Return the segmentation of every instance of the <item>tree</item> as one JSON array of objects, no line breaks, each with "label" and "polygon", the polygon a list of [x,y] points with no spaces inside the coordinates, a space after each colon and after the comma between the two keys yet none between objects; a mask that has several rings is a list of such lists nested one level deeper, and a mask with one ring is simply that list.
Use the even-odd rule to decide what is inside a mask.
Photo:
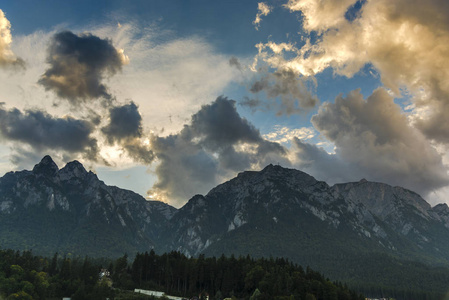
[{"label": "tree", "polygon": [[249,300],[256,300],[260,297],[261,293],[259,290],[260,289],[255,289],[255,290],[251,296]]},{"label": "tree", "polygon": [[7,297],[7,300],[33,300],[33,297],[25,292],[26,291],[19,291],[19,292],[11,294],[11,295]]},{"label": "tree", "polygon": [[258,285],[265,275],[265,270],[259,265],[257,265],[251,269],[247,274],[245,278],[245,289],[248,291],[254,290]]},{"label": "tree", "polygon": [[316,298],[313,294],[307,293],[306,296],[305,300],[316,300]]},{"label": "tree", "polygon": [[53,257],[50,265],[49,268],[48,272],[51,277],[57,273],[58,259],[58,253],[56,252]]}]

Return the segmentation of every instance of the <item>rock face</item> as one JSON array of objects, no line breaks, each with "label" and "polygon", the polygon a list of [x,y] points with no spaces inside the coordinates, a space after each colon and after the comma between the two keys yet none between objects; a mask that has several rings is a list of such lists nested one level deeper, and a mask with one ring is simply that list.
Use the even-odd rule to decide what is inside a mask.
[{"label": "rock face", "polygon": [[49,254],[56,252],[84,254],[95,256],[117,256],[129,252],[144,251],[156,247],[159,233],[177,209],[163,203],[155,201],[147,201],[139,195],[133,192],[106,185],[93,173],[88,171],[77,161],[70,162],[60,170],[50,157],[46,156],[30,171],[10,172],[0,179],[0,243],[3,248],[33,249],[40,253]]}]

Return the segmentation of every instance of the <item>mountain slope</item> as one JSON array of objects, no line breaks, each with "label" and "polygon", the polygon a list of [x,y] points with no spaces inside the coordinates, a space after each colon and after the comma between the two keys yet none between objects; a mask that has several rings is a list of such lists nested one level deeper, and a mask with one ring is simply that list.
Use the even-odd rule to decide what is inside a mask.
[{"label": "mountain slope", "polygon": [[93,256],[119,256],[126,252],[144,251],[157,246],[157,240],[160,229],[167,223],[176,209],[163,203],[155,201],[147,201],[136,193],[105,185],[94,173],[86,171],[80,163],[76,161],[69,163],[60,170],[48,155],[30,171],[10,172],[0,179],[0,244],[2,248],[33,249],[40,253],[51,254],[57,251],[67,253],[85,254]]},{"label": "mountain slope", "polygon": [[448,210],[447,205],[432,207],[417,194],[402,188],[365,181],[329,186],[300,171],[271,165],[259,172],[243,172],[233,179],[212,189],[206,196],[196,195],[172,217],[165,235],[166,250],[175,249],[190,255],[206,254],[219,256],[223,253],[230,255],[277,256],[287,257],[303,265],[308,265],[336,278],[348,278],[362,276],[361,262],[369,262],[376,256],[379,264],[391,264],[392,258],[399,266],[403,260],[449,266],[449,249]]}]

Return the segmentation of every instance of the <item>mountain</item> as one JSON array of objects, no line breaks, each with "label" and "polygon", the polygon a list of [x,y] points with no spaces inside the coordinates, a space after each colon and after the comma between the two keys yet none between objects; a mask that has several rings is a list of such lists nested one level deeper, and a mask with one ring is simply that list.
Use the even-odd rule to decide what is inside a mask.
[{"label": "mountain", "polygon": [[271,164],[260,171],[247,171],[213,189],[206,195],[195,195],[180,210],[158,201],[148,201],[134,192],[106,185],[77,161],[71,162],[60,170],[50,157],[46,156],[31,171],[9,172],[0,179],[0,244],[1,248],[30,249],[43,254],[51,254],[55,252],[95,256],[119,256],[153,249],[159,253],[176,250],[190,256],[249,255],[256,257],[285,257],[304,266],[309,266],[333,278],[367,289],[367,282],[384,288],[400,286],[407,290],[409,286],[418,287],[422,291],[435,289],[439,292],[446,288],[449,280],[449,208],[445,203],[432,207],[419,195],[407,189],[364,180],[331,186],[301,171]]},{"label": "mountain", "polygon": [[[281,244],[301,243],[298,248],[291,249],[302,256],[316,253],[316,246],[332,248],[345,254],[349,245],[356,249],[362,248],[435,262],[449,262],[449,209],[444,203],[433,208],[416,193],[402,188],[363,180],[352,183],[338,184],[331,187],[307,174],[297,170],[270,165],[259,172],[243,172],[233,179],[213,189],[205,196],[197,195],[176,213],[169,224],[167,243],[169,249],[177,249],[189,255],[197,255],[203,252],[258,252],[262,255],[280,255],[285,254],[281,248],[291,248]],[[252,239],[253,243],[237,242],[237,238]],[[267,237],[270,232],[273,236]]]},{"label": "mountain", "polygon": [[72,161],[60,170],[50,157],[46,156],[30,171],[9,172],[0,179],[0,242],[2,247],[42,249],[49,253],[57,251],[103,255],[121,255],[126,252],[146,251],[153,248],[160,251],[178,250],[188,255],[194,256],[202,253],[219,255],[223,253],[262,256],[287,256],[306,264],[313,263],[323,249],[332,248],[332,252],[345,256],[352,252],[376,252],[438,264],[449,264],[449,208],[445,203],[432,207],[416,193],[402,188],[364,180],[330,186],[301,171],[270,165],[258,172],[250,171],[240,173],[237,177],[214,188],[206,196],[196,195],[178,210],[165,203],[146,200],[134,192],[106,185],[93,173],[87,171],[78,161]]},{"label": "mountain", "polygon": [[148,201],[136,193],[104,184],[94,173],[86,171],[82,164],[76,161],[71,162],[61,169],[54,163],[50,156],[46,156],[30,171],[9,172],[0,179],[0,244],[2,248],[25,249],[32,249],[39,253],[50,255],[56,252],[96,256],[120,256],[127,252],[145,251],[156,246],[159,232],[174,214],[176,209],[162,202]]},{"label": "mountain", "polygon": [[246,255],[270,257],[286,257],[297,263],[319,270],[328,276],[345,281],[366,291],[370,284],[384,287],[409,289],[414,288],[429,292],[433,287],[440,292],[446,289],[449,276],[449,209],[445,203],[432,207],[416,193],[402,188],[364,180],[331,186],[301,171],[270,165],[259,172],[242,172],[235,178],[212,189],[206,196],[196,195],[172,217],[164,234],[166,250],[175,249],[190,255],[204,254],[218,256],[222,254]]}]

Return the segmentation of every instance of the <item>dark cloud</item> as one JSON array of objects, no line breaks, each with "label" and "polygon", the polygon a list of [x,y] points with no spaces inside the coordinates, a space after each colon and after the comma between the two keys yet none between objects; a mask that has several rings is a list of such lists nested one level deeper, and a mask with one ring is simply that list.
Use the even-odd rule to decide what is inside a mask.
[{"label": "dark cloud", "polygon": [[73,104],[77,104],[81,101],[98,98],[102,97],[106,99],[111,99],[111,95],[108,91],[107,87],[102,83],[104,77],[111,76],[118,72],[126,61],[126,57],[112,45],[111,40],[106,39],[102,39],[89,33],[77,35],[69,31],[64,31],[54,35],[49,46],[48,51],[47,61],[50,66],[40,78],[39,83],[43,85],[46,90],[54,90],[59,97],[67,99]]},{"label": "dark cloud", "polygon": [[[22,145],[16,145],[11,148],[10,159],[11,163],[15,165],[18,170],[30,169],[39,161],[46,155],[50,153],[43,151],[36,151],[36,149],[28,149]],[[50,156],[54,157],[53,155]]]},{"label": "dark cloud", "polygon": [[142,144],[142,142],[138,139],[134,139],[126,142],[127,143],[122,144],[123,149],[128,153],[129,157],[130,157],[136,161],[147,165],[151,164],[155,159],[155,155],[153,151],[150,146],[151,145]]},{"label": "dark cloud", "polygon": [[229,65],[235,67],[239,70],[243,70],[243,68],[239,60],[235,57],[231,57],[229,61]]},{"label": "dark cloud", "polygon": [[322,148],[315,145],[304,142],[298,138],[294,138],[292,150],[295,154],[298,160],[294,163],[295,167],[316,177],[317,179],[325,181],[330,184],[353,181],[357,181],[365,175],[357,171],[347,163],[343,161],[335,154],[330,154]]},{"label": "dark cloud", "polygon": [[109,124],[101,129],[107,140],[110,145],[118,145],[126,151],[130,157],[139,162],[150,164],[154,159],[154,155],[149,145],[142,144],[141,138],[143,133],[142,122],[142,118],[138,110],[138,106],[133,102],[120,106],[113,107],[109,109]]},{"label": "dark cloud", "polygon": [[204,193],[224,179],[234,176],[236,172],[249,169],[260,168],[269,163],[283,161],[288,161],[286,157],[286,150],[280,145],[266,140],[262,138],[259,131],[250,123],[239,115],[236,109],[235,102],[224,97],[218,97],[213,103],[203,106],[197,113],[192,116],[190,124],[186,125],[178,134],[161,137],[153,137],[151,141],[152,148],[160,163],[156,169],[158,180],[150,192],[163,196],[172,202],[180,204],[186,201],[190,197],[197,193]]},{"label": "dark cloud", "polygon": [[244,106],[254,109],[252,108],[256,108],[262,105],[263,104],[261,100],[259,99],[255,99],[247,97],[244,97],[244,100],[243,100],[238,103],[242,106]]},{"label": "dark cloud", "polygon": [[240,105],[244,107],[248,107],[253,113],[257,111],[269,111],[270,109],[270,105],[265,102],[259,99],[250,98],[248,97],[244,97],[242,101],[239,102],[239,106]]},{"label": "dark cloud", "polygon": [[135,103],[131,101],[131,103],[121,106],[113,107],[109,109],[109,117],[110,121],[108,125],[102,128],[102,132],[104,133],[107,138],[109,143],[112,144],[115,142],[119,142],[131,138],[142,137],[142,118]]},{"label": "dark cloud", "polygon": [[191,121],[191,125],[184,128],[183,132],[188,132],[189,135],[201,137],[203,145],[214,151],[227,146],[235,144],[239,142],[256,143],[262,140],[260,133],[256,128],[245,119],[240,117],[236,109],[234,100],[229,100],[223,97],[219,97],[210,105],[203,106],[200,111],[193,115]]},{"label": "dark cloud", "polygon": [[371,96],[364,100],[359,90],[353,91],[345,98],[341,96],[337,97],[334,103],[326,103],[321,106],[317,115],[312,118],[312,123],[319,132],[335,144],[338,157],[347,164],[350,173],[358,174],[370,180],[375,180],[405,187],[425,195],[433,190],[449,184],[449,179],[441,157],[420,132],[411,126],[399,106],[394,103],[394,99],[383,89],[377,89]]},{"label": "dark cloud", "polygon": [[[289,115],[301,113],[316,106],[319,102],[316,96],[312,95],[307,87],[306,78],[299,76],[295,71],[284,69],[271,73],[266,73],[260,78],[252,83],[249,89],[252,93],[256,93],[265,92],[266,96],[271,100],[267,105],[277,110],[277,115]],[[281,103],[277,103],[276,99],[280,97]]]},{"label": "dark cloud", "polygon": [[58,149],[73,153],[81,153],[92,160],[96,160],[98,150],[97,147],[97,141],[93,138],[90,135],[94,129],[93,125],[89,122],[68,117],[64,118],[55,118],[44,112],[37,110],[29,110],[22,112],[17,109],[6,110],[0,105],[0,132],[2,137],[10,141],[20,142],[29,145],[38,150],[49,149]]},{"label": "dark cloud", "polygon": [[176,206],[182,205],[192,196],[199,193],[204,192],[215,185],[219,177],[218,163],[216,159],[202,149],[200,145],[196,145],[192,140],[186,139],[180,134],[163,137],[154,137],[151,141],[152,149],[157,156],[159,164],[156,168],[157,181],[149,192],[155,199],[165,200]]}]

